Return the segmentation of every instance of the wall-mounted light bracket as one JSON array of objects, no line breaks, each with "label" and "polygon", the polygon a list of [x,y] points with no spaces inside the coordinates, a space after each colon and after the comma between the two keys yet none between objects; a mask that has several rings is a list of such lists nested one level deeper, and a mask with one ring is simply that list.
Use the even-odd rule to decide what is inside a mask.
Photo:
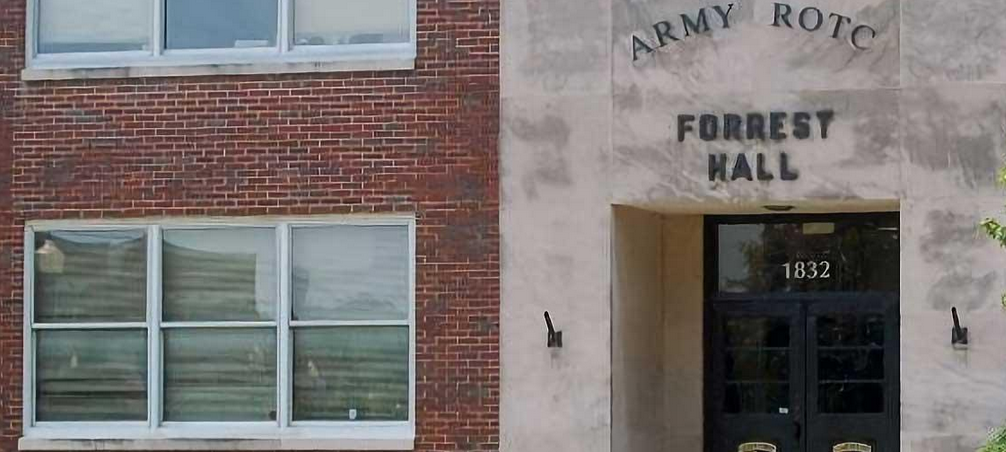
[{"label": "wall-mounted light bracket", "polygon": [[547,328],[547,348],[562,348],[562,332],[555,330],[548,311],[544,311],[544,316]]},{"label": "wall-mounted light bracket", "polygon": [[954,325],[952,331],[952,345],[956,347],[961,347],[966,348],[969,343],[969,336],[968,328],[962,328],[960,322],[956,307],[952,307],[952,314]]}]

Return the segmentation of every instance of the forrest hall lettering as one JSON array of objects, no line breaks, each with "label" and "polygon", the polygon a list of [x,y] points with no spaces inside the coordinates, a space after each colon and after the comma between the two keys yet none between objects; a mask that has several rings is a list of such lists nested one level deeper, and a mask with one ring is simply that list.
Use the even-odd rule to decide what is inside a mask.
[{"label": "forrest hall lettering", "polygon": [[[631,35],[631,48],[634,62],[645,56],[651,55],[657,50],[712,31],[714,28],[729,29],[734,22],[732,15],[740,8],[741,2],[700,8],[695,14],[679,14],[677,18],[660,20],[644,32]],[[874,28],[866,24],[856,23],[852,17],[814,7],[797,8],[787,3],[775,2],[773,6],[772,22],[766,25],[779,28],[798,29],[812,33],[825,33],[835,40],[845,39],[857,50],[868,50],[878,33]]]},{"label": "forrest hall lettering", "polygon": [[[809,111],[734,114],[678,114],[676,123],[677,141],[682,142],[695,138],[708,142],[721,140],[726,141],[748,142],[769,140],[777,142],[789,139],[804,140],[815,138],[828,139],[830,127],[835,117],[834,110]],[[778,153],[776,161],[772,161],[762,152],[750,156],[744,151],[732,156],[725,153],[709,153],[708,158],[708,176],[710,181],[732,181],[743,179],[750,181],[795,180],[799,179],[799,171],[793,167],[786,152]]]}]

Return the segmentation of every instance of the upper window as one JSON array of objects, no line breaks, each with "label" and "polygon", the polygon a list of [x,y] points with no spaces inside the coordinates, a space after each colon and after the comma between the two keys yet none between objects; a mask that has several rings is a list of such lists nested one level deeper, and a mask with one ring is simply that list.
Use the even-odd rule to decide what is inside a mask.
[{"label": "upper window", "polygon": [[26,238],[27,256],[26,324],[25,437],[57,439],[124,438],[343,438],[411,441],[414,428],[414,339],[412,219],[390,219],[352,223],[290,222],[219,225],[192,224],[29,227]]},{"label": "upper window", "polygon": [[[273,71],[299,71],[298,64],[325,71],[318,63],[332,63],[332,70],[354,68],[353,62],[389,62],[390,66],[415,59],[415,0],[32,0],[29,21],[30,70],[49,71],[81,69],[162,68],[161,73],[171,76],[170,67],[191,67],[178,73],[189,74],[192,66],[212,66],[220,72],[220,65],[255,66],[270,65]],[[276,67],[275,63],[286,64],[288,68]]]}]

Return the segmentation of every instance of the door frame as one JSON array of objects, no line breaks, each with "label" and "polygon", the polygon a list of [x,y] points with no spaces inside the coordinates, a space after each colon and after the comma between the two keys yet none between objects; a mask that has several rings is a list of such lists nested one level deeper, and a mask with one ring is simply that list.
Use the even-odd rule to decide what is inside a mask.
[{"label": "door frame", "polygon": [[[817,222],[827,222],[887,218],[896,218],[900,229],[900,213],[896,211],[875,212],[771,214],[705,215],[703,227],[703,391],[703,452],[712,452],[713,442],[709,439],[715,436],[712,406],[712,392],[709,387],[713,369],[712,354],[714,339],[713,334],[714,304],[718,302],[758,302],[774,300],[806,300],[808,296],[820,299],[848,299],[855,296],[856,292],[776,293],[726,295],[718,293],[718,241],[717,226],[724,224],[789,223],[806,221]],[[901,411],[900,372],[901,327],[900,308],[900,273],[899,269],[899,292],[894,294],[881,294],[894,298],[890,311],[895,317],[895,329],[896,345],[885,351],[885,365],[893,361],[895,376],[889,383],[888,390],[891,395],[884,402],[889,414],[890,430],[886,439],[893,452],[900,452]],[[801,442],[805,444],[809,434],[804,430]],[[878,293],[865,292],[860,295],[876,297]],[[809,402],[806,389],[802,400],[805,404]],[[804,344],[800,349],[806,352],[808,345]]]}]

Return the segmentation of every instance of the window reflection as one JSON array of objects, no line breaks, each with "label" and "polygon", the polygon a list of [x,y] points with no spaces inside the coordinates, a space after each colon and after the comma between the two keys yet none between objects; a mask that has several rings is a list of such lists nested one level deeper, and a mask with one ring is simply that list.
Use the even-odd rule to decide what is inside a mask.
[{"label": "window reflection", "polygon": [[826,291],[876,291],[897,292],[899,285],[899,237],[897,216],[873,219],[829,222],[815,221],[786,223],[724,224],[718,226],[718,288],[721,293],[809,292]]}]

